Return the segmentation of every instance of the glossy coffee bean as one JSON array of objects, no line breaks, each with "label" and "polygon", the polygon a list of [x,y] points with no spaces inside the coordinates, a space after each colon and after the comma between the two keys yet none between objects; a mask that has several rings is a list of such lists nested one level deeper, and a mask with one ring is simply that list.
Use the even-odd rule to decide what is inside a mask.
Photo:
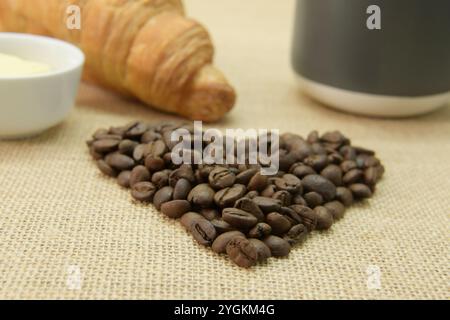
[{"label": "glossy coffee bean", "polygon": [[245,238],[245,236],[242,232],[238,231],[230,231],[221,234],[216,238],[212,244],[212,250],[217,253],[226,253],[226,248],[229,242],[233,239],[237,237],[240,237]]},{"label": "glossy coffee bean", "polygon": [[118,153],[114,153],[109,156],[106,161],[112,168],[122,171],[124,170],[128,170],[133,168],[135,164],[134,160],[130,157],[129,156]]},{"label": "glossy coffee bean", "polygon": [[231,225],[239,229],[247,229],[253,227],[258,221],[256,217],[250,213],[236,208],[225,208],[222,212],[222,219]]},{"label": "glossy coffee bean", "polygon": [[313,191],[319,193],[323,197],[325,201],[331,201],[335,197],[336,191],[336,186],[329,180],[319,175],[308,175],[302,179],[302,184],[306,191]]},{"label": "glossy coffee bean", "polygon": [[347,185],[352,184],[359,182],[363,180],[364,175],[363,171],[362,171],[358,169],[353,169],[349,171],[343,176],[343,183]]},{"label": "glossy coffee bean", "polygon": [[220,217],[220,215],[218,210],[213,208],[204,208],[200,210],[200,214],[208,220],[210,221],[215,219],[219,219]]},{"label": "glossy coffee bean", "polygon": [[314,213],[316,214],[317,220],[316,229],[319,230],[323,230],[328,229],[332,226],[333,222],[333,217],[331,213],[326,207],[322,206],[317,206],[319,207],[314,208]]},{"label": "glossy coffee bean", "polygon": [[285,235],[283,238],[285,240],[292,246],[303,243],[306,239],[309,232],[308,231],[307,227],[302,224],[297,224],[290,228],[290,229]]},{"label": "glossy coffee bean", "polygon": [[118,148],[120,141],[119,139],[103,139],[95,141],[92,144],[93,150],[99,153],[106,153],[115,151]]},{"label": "glossy coffee bean", "polygon": [[307,157],[303,162],[304,164],[311,167],[317,172],[321,171],[324,168],[328,165],[328,158],[326,154],[317,154]]},{"label": "glossy coffee bean", "polygon": [[154,206],[159,210],[161,209],[161,205],[164,203],[169,201],[172,200],[173,192],[173,188],[169,186],[165,186],[157,191],[154,195],[153,202]]},{"label": "glossy coffee bean", "polygon": [[253,238],[251,239],[247,239],[256,247],[257,253],[257,258],[258,262],[262,262],[266,260],[270,257],[271,257],[271,252],[268,246],[262,241],[258,239]]},{"label": "glossy coffee bean", "polygon": [[251,238],[256,238],[261,239],[266,237],[271,234],[272,230],[272,228],[269,224],[261,222],[259,223],[257,223],[253,228],[249,230],[248,235]]},{"label": "glossy coffee bean", "polygon": [[296,176],[301,179],[307,176],[308,175],[316,174],[316,172],[313,168],[302,163],[295,163],[290,169],[290,173],[294,174]]},{"label": "glossy coffee bean", "polygon": [[258,260],[258,251],[254,244],[251,243],[248,239],[241,237],[236,237],[229,242],[226,248],[226,251],[230,259],[236,264],[241,267],[248,268],[256,264]]},{"label": "glossy coffee bean", "polygon": [[321,175],[329,180],[334,184],[338,186],[342,185],[343,181],[342,182],[343,175],[342,171],[340,167],[334,164],[330,165],[326,167],[321,171]]},{"label": "glossy coffee bean", "polygon": [[151,182],[155,184],[156,187],[160,189],[161,188],[168,185],[169,177],[169,172],[166,170],[162,170],[164,171],[159,171],[154,173],[151,178]]},{"label": "glossy coffee bean", "polygon": [[301,182],[299,178],[292,174],[285,174],[280,178],[275,179],[274,183],[278,190],[283,190],[287,191],[291,193],[301,193],[303,192],[303,188]]},{"label": "glossy coffee bean", "polygon": [[325,209],[326,207],[332,215],[334,221],[341,219],[344,216],[345,212],[345,206],[339,201],[332,201],[325,204],[324,205]]},{"label": "glossy coffee bean", "polygon": [[173,198],[174,200],[187,199],[188,195],[191,190],[191,184],[188,180],[184,179],[179,179],[175,185],[173,193]]},{"label": "glossy coffee bean", "polygon": [[236,184],[234,185],[217,191],[214,197],[214,202],[220,207],[227,207],[234,206],[234,205],[236,201],[244,196],[246,192],[246,188],[244,185]]},{"label": "glossy coffee bean", "polygon": [[346,206],[351,206],[353,203],[353,195],[349,188],[343,187],[338,187],[336,190],[336,199]]},{"label": "glossy coffee bean", "polygon": [[148,181],[150,181],[150,172],[145,166],[139,165],[132,169],[129,179],[129,182],[131,187],[135,184],[139,182]]},{"label": "glossy coffee bean", "polygon": [[203,218],[204,219],[196,219],[191,223],[189,231],[197,242],[202,245],[207,246],[211,246],[217,235],[216,229],[211,222]]},{"label": "glossy coffee bean", "polygon": [[252,200],[264,213],[277,212],[279,211],[281,207],[281,203],[279,200],[270,198],[262,197],[259,196],[252,199]]},{"label": "glossy coffee bean", "polygon": [[185,200],[173,200],[168,202],[162,203],[161,208],[161,212],[170,218],[175,219],[179,218],[184,214],[190,211],[191,210],[191,206],[189,201]]},{"label": "glossy coffee bean", "polygon": [[197,220],[204,219],[204,217],[199,214],[200,213],[190,211],[186,213],[181,217],[180,222],[183,226],[183,227],[189,231],[190,228],[193,222]]},{"label": "glossy coffee bean", "polygon": [[247,169],[243,171],[236,175],[236,179],[235,183],[240,184],[247,185],[252,177],[258,172],[258,169],[254,168],[250,168],[252,169]]},{"label": "glossy coffee bean", "polygon": [[152,201],[156,191],[156,187],[150,182],[146,181],[147,182],[139,182],[133,185],[132,187],[131,194],[133,198],[139,201],[148,202]]},{"label": "glossy coffee bean", "polygon": [[250,213],[257,218],[258,221],[263,221],[265,218],[264,214],[262,211],[255,202],[254,202],[249,198],[245,197],[236,201],[234,207]]},{"label": "glossy coffee bean", "polygon": [[118,184],[123,187],[125,188],[129,188],[130,186],[130,179],[131,171],[123,171],[118,175],[117,180]]},{"label": "glossy coffee bean", "polygon": [[253,176],[248,183],[247,187],[249,191],[260,191],[264,190],[268,183],[268,177],[258,172],[254,175]]},{"label": "glossy coffee bean", "polygon": [[271,212],[273,213],[269,213],[266,217],[266,223],[270,225],[272,230],[272,233],[276,235],[281,235],[288,231],[291,227],[291,222],[283,215],[277,212]]},{"label": "glossy coffee bean", "polygon": [[221,167],[217,167],[211,171],[209,175],[209,182],[211,186],[215,189],[221,189],[232,186],[235,183],[236,179],[235,173],[231,172],[229,168]]},{"label": "glossy coffee bean", "polygon": [[361,199],[368,198],[372,196],[372,192],[370,188],[367,186],[363,184],[357,183],[359,184],[353,184],[349,186],[349,188],[355,198]]},{"label": "glossy coffee bean", "polygon": [[211,220],[211,222],[216,229],[217,233],[221,234],[222,233],[236,230],[236,228],[232,226],[232,225],[220,218],[216,219]]},{"label": "glossy coffee bean", "polygon": [[130,140],[124,139],[126,140],[123,140],[119,143],[118,148],[119,153],[124,154],[130,156],[134,155],[133,154],[134,148],[139,144],[135,141]]},{"label": "glossy coffee bean", "polygon": [[214,197],[215,193],[213,189],[207,184],[199,184],[192,189],[188,195],[188,196],[187,200],[191,202],[193,204],[198,206],[202,208],[207,208],[212,206],[214,202]]},{"label": "glossy coffee bean", "polygon": [[144,163],[146,168],[152,172],[156,172],[164,169],[165,165],[165,161],[161,158],[159,157],[155,157],[151,155],[149,155],[145,158],[145,162]]},{"label": "glossy coffee bean", "polygon": [[266,238],[263,241],[269,248],[271,252],[271,255],[275,257],[283,257],[288,255],[290,251],[291,247],[289,243],[285,240],[277,236],[271,235]]},{"label": "glossy coffee bean", "polygon": [[289,208],[293,209],[297,215],[301,218],[301,223],[305,225],[308,229],[310,231],[314,230],[316,228],[317,222],[317,217],[312,209],[308,207],[299,205],[293,205],[289,207]]},{"label": "glossy coffee bean", "polygon": [[305,194],[304,193],[303,197],[309,207],[314,208],[323,204],[324,200],[320,193],[314,192],[309,192]]}]

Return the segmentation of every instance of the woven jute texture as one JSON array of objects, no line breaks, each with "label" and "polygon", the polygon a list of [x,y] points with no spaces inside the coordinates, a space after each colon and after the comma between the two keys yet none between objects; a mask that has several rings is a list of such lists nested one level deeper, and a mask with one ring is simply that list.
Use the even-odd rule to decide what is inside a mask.
[{"label": "woven jute texture", "polygon": [[448,107],[422,117],[398,120],[369,119],[336,112],[311,101],[302,95],[288,64],[294,1],[231,0],[223,1],[194,0],[186,3],[188,12],[206,24],[214,37],[217,49],[217,63],[227,74],[239,93],[238,106],[224,121],[216,125],[220,128],[271,128],[305,134],[314,129],[322,131],[340,129],[356,144],[375,149],[388,170],[373,198],[348,210],[345,217],[326,232],[316,232],[286,259],[270,259],[267,263],[248,270],[240,269],[227,259],[197,245],[177,221],[171,221],[151,207],[133,202],[128,192],[120,188],[113,179],[103,177],[90,159],[84,142],[96,128],[123,124],[134,119],[156,122],[176,118],[146,108],[136,103],[86,85],[81,86],[76,108],[64,123],[33,139],[0,143],[0,298],[42,299],[276,299],[381,299],[450,298],[449,276],[450,152],[450,111]]}]

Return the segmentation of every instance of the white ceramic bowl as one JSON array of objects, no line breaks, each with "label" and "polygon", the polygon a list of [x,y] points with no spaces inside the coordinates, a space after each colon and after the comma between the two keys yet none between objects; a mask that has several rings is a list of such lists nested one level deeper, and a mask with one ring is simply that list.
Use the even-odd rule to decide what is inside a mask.
[{"label": "white ceramic bowl", "polygon": [[13,77],[0,77],[0,138],[7,139],[23,138],[35,135],[63,121],[74,105],[84,62],[84,54],[76,47],[68,43],[55,39],[34,35],[11,33],[0,33],[0,53],[14,55],[27,60],[44,63],[50,66],[51,70],[46,73],[27,76]]}]

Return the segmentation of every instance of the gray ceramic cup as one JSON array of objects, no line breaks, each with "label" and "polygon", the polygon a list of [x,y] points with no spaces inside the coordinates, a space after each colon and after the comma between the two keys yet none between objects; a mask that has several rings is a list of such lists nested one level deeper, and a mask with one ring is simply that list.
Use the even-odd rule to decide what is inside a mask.
[{"label": "gray ceramic cup", "polygon": [[298,0],[297,4],[292,57],[293,66],[301,81],[303,90],[314,98],[328,105],[350,112],[376,116],[406,116],[428,112],[444,105],[450,100],[450,0]]}]

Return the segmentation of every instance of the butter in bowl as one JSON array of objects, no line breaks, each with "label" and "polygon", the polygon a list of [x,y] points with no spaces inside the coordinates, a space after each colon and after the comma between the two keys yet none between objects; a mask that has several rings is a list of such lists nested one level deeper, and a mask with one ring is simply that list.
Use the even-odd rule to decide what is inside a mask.
[{"label": "butter in bowl", "polygon": [[1,99],[0,116],[0,139],[11,139],[24,138],[36,135],[58,124],[64,120],[74,106],[84,62],[84,53],[73,45],[56,39],[33,35],[12,33],[0,33],[0,95]]}]

